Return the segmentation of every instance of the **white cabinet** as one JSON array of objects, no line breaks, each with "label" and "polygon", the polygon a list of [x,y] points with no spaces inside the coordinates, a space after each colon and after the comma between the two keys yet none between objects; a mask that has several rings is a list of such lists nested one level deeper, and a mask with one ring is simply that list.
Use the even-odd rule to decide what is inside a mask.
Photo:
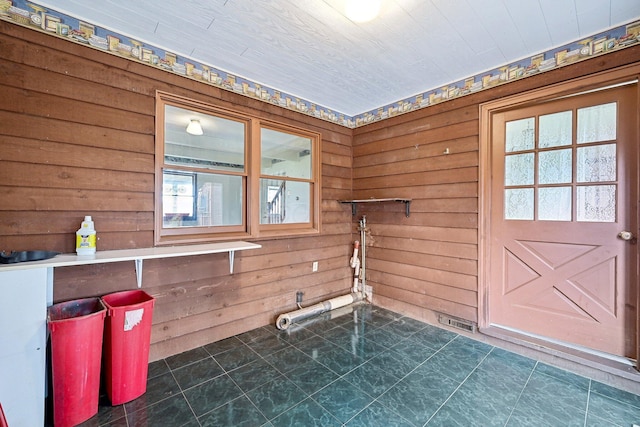
[{"label": "white cabinet", "polygon": [[9,427],[31,427],[44,426],[46,338],[47,292],[47,268],[35,268],[27,270],[0,271],[0,399]]}]

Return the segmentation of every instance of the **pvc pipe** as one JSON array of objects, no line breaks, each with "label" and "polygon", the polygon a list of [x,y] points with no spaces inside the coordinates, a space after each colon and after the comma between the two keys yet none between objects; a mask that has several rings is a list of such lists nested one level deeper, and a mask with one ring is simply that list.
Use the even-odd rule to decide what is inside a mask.
[{"label": "pvc pipe", "polygon": [[367,294],[366,273],[366,233],[367,229],[366,222],[366,216],[363,215],[359,223],[359,228],[361,236],[360,240],[362,245],[361,256],[362,262],[361,260],[360,273],[361,281],[360,279],[361,293],[362,297],[366,298]]},{"label": "pvc pipe", "polygon": [[288,328],[291,324],[338,308],[343,307],[358,301],[361,300],[361,296],[356,293],[349,294],[337,297],[291,312],[280,315],[276,321],[276,327],[279,329],[284,330]]},{"label": "pvc pipe", "polygon": [[360,243],[357,239],[354,243],[354,249],[352,258],[350,260],[350,267],[354,269],[354,274],[352,292],[357,293],[359,289],[360,262],[360,260],[358,257],[358,251]]}]

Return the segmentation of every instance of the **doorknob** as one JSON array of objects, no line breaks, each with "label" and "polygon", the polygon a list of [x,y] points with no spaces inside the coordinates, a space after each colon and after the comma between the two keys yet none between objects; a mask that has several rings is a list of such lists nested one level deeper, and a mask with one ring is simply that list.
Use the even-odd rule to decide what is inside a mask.
[{"label": "doorknob", "polygon": [[626,241],[632,240],[634,238],[633,233],[632,233],[628,231],[623,231],[618,234],[619,239],[620,238]]}]

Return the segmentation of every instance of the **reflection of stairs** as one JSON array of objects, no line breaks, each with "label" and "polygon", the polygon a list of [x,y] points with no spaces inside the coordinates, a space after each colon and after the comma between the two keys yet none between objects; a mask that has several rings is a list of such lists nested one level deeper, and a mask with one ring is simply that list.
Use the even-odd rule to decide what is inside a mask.
[{"label": "reflection of stairs", "polygon": [[273,197],[267,201],[267,224],[279,224],[284,222],[286,214],[286,181],[265,181],[266,187],[264,190],[263,194],[268,194],[267,188],[279,184],[279,188]]}]

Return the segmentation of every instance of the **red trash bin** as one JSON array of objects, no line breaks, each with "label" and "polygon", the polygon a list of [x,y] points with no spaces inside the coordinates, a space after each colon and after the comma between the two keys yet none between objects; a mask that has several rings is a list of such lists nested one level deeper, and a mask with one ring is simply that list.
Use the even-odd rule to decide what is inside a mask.
[{"label": "red trash bin", "polygon": [[105,388],[112,405],[118,405],[136,399],[146,392],[146,386],[148,370],[150,339],[154,298],[140,290],[113,293],[102,297],[103,302],[107,308],[108,316],[105,325],[104,360],[105,376]]},{"label": "red trash bin", "polygon": [[87,298],[54,304],[48,310],[48,326],[51,333],[51,359],[52,373],[54,426],[59,427],[74,426],[83,422],[97,414],[98,410],[101,362],[104,322],[106,310],[99,298]]}]

